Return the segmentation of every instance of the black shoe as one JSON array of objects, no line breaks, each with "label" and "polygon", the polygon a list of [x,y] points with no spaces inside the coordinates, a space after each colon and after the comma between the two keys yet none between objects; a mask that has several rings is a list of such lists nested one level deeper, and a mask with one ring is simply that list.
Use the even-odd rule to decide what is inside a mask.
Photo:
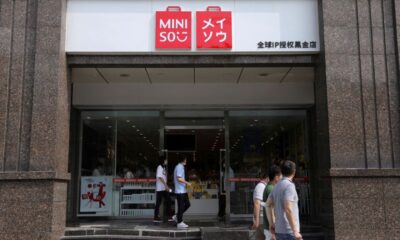
[{"label": "black shoe", "polygon": [[162,219],[159,217],[155,217],[153,220],[154,223],[158,223],[162,222]]}]

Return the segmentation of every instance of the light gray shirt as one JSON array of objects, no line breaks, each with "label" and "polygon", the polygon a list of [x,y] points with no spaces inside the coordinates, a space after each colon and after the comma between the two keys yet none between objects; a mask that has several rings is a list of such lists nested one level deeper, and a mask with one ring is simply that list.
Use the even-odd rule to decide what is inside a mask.
[{"label": "light gray shirt", "polygon": [[275,229],[276,233],[293,234],[293,232],[287,219],[286,214],[284,208],[284,202],[289,201],[293,203],[292,208],[295,220],[300,229],[299,215],[298,204],[298,196],[296,191],[295,186],[288,178],[284,177],[274,186],[273,190],[269,196],[274,204],[275,218],[276,216]]}]

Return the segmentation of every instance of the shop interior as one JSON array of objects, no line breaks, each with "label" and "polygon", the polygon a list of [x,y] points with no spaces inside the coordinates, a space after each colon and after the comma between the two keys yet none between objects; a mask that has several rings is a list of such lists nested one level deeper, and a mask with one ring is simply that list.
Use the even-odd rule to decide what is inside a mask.
[{"label": "shop interior", "polygon": [[[197,111],[188,111],[187,117],[171,117],[174,113],[159,111],[83,111],[81,117],[82,121],[81,164],[81,180],[93,177],[109,177],[112,187],[109,203],[110,207],[109,211],[84,211],[80,208],[79,216],[106,216],[144,218],[152,217],[155,203],[155,186],[154,181],[158,158],[162,153],[168,157],[168,184],[173,187],[172,179],[174,167],[183,156],[187,156],[186,177],[193,185],[188,191],[192,206],[186,213],[190,216],[205,216],[211,218],[224,215],[226,205],[229,204],[231,217],[249,217],[252,213],[252,192],[259,178],[260,172],[267,169],[273,164],[279,164],[281,160],[289,159],[297,162],[299,179],[307,179],[309,175],[309,158],[307,126],[307,115],[305,110],[259,110],[243,111],[234,110],[230,111],[216,111],[219,117],[194,117]],[[310,214],[310,187],[307,182],[299,181],[297,186],[301,196],[301,214]],[[226,158],[226,149],[229,149],[229,177],[225,176]],[[230,193],[229,200],[225,199],[226,190]],[[225,181],[229,182],[228,187],[224,185]]]}]

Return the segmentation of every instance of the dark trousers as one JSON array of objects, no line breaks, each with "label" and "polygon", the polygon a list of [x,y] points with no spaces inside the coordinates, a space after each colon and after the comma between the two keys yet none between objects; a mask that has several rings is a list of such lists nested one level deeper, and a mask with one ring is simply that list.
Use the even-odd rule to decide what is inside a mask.
[{"label": "dark trousers", "polygon": [[170,199],[169,192],[167,191],[157,191],[156,194],[156,204],[154,213],[154,217],[159,217],[159,209],[162,201],[164,198],[164,213],[167,213],[163,215],[169,217],[170,217],[171,202]]},{"label": "dark trousers", "polygon": [[226,206],[226,195],[224,194],[219,194],[219,208],[218,217],[223,217],[225,216]]},{"label": "dark trousers", "polygon": [[183,215],[190,206],[190,203],[187,192],[182,194],[176,194],[177,201],[178,205],[178,209],[177,218],[178,223],[181,223],[183,220]]}]

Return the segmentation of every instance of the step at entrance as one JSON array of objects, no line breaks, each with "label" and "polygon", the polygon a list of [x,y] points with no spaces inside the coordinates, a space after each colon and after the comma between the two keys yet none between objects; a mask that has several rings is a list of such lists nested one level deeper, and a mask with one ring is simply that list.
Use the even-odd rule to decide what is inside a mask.
[{"label": "step at entrance", "polygon": [[118,240],[122,239],[126,240],[131,239],[139,240],[146,239],[156,239],[165,240],[169,239],[188,240],[201,240],[201,232],[199,228],[191,228],[187,230],[167,229],[162,229],[154,228],[150,229],[137,227],[130,229],[101,228],[67,228],[65,232],[65,236],[62,237],[61,240],[73,240],[77,239],[84,240]]},{"label": "step at entrance", "polygon": [[[65,235],[60,240],[110,240],[147,240],[151,239],[166,240],[172,239],[183,240],[233,240],[251,240],[255,239],[255,231],[249,230],[247,226],[233,227],[192,227],[187,230],[181,230],[171,227],[167,228],[155,226],[133,226],[130,228],[109,227],[80,227],[66,228]],[[303,226],[303,240],[324,240],[324,236],[319,226]]]}]

